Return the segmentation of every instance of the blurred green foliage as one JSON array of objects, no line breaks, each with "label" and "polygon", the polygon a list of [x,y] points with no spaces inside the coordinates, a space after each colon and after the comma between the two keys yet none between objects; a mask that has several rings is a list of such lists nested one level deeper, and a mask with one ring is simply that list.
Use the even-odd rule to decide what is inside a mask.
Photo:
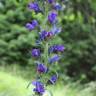
[{"label": "blurred green foliage", "polygon": [[[27,81],[23,79],[20,77],[13,76],[13,75],[8,73],[2,72],[0,70],[0,96],[30,96],[32,94],[32,90],[33,86],[29,85],[31,86],[28,88],[26,88],[29,82],[30,81]],[[75,83],[70,83],[66,85],[67,84],[62,84],[62,83],[58,85],[58,84],[55,86],[50,86],[48,89],[52,91],[54,94],[54,96],[96,96],[96,82],[92,82],[92,83],[87,84],[83,86],[79,85],[81,84]],[[46,94],[43,96],[47,96]],[[19,83],[19,88],[18,86]]]},{"label": "blurred green foliage", "polygon": [[[28,83],[28,82],[19,77],[18,78],[14,76],[7,74],[3,72],[0,72],[0,96],[28,96],[31,91],[32,90],[27,89],[26,87]],[[18,86],[19,83],[19,88]],[[6,78],[8,79],[5,79]]]},{"label": "blurred green foliage", "polygon": [[61,35],[62,38],[66,47],[64,62],[63,66],[60,67],[64,68],[63,67],[65,68],[61,70],[64,72],[64,69],[66,74],[73,78],[78,79],[78,78],[84,81],[85,82],[87,82],[91,80],[96,80],[96,77],[93,75],[96,74],[96,41],[96,10],[96,6],[93,6],[96,4],[96,0],[70,0],[70,7],[65,10],[65,14],[62,17],[62,23],[64,32]]},{"label": "blurred green foliage", "polygon": [[[13,63],[17,64],[21,64],[26,65],[30,63],[31,63],[29,55],[29,51],[32,46],[33,43],[35,39],[35,34],[34,34],[31,32],[27,32],[27,31],[24,27],[26,22],[30,21],[32,18],[31,14],[28,11],[26,7],[28,1],[24,0],[6,0],[8,1],[1,0],[0,3],[1,7],[0,8],[0,62],[1,60],[0,64],[15,64]],[[25,54],[28,53],[27,55]]]},{"label": "blurred green foliage", "polygon": [[[96,0],[69,0],[64,12],[59,14],[61,15],[59,19],[61,21],[63,29],[56,42],[58,42],[57,41],[61,43],[62,41],[66,48],[64,55],[64,59],[59,63],[61,63],[59,68],[61,68],[61,73],[62,78],[60,79],[65,79],[64,74],[65,74],[71,77],[76,80],[80,79],[81,80],[85,82],[91,81],[92,80],[96,80],[96,76],[93,74],[96,74],[96,5]],[[24,66],[28,66],[32,65],[33,67],[33,61],[30,52],[31,48],[34,47],[35,37],[36,36],[35,31],[31,32],[29,32],[24,28],[25,24],[35,18],[40,18],[40,20],[38,21],[42,22],[43,18],[39,13],[37,16],[33,13],[35,12],[31,12],[26,8],[29,1],[32,1],[30,0],[0,0],[0,65],[4,65],[17,64]]]}]

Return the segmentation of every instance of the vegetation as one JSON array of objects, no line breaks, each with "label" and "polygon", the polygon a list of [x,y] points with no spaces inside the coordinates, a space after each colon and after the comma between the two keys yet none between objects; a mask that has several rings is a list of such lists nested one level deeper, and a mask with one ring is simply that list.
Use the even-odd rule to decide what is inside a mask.
[{"label": "vegetation", "polygon": [[[60,76],[61,76],[60,80],[62,80],[63,84],[59,85],[57,85],[56,90],[53,87],[52,89],[56,95],[54,96],[95,96],[96,92],[96,81],[95,83],[96,78],[95,73],[96,75],[96,0],[67,0],[69,1],[65,3],[66,7],[65,8],[64,13],[60,13],[61,17],[62,18],[58,18],[61,23],[63,28],[62,31],[58,37],[57,41],[52,41],[54,42],[63,43],[66,49],[64,55],[64,57],[62,61],[60,61],[60,66],[57,67],[60,71]],[[43,18],[41,14],[36,14],[26,9],[27,5],[31,0],[0,0],[0,96],[25,96],[30,93],[30,88],[26,90],[26,86],[31,79],[34,78],[34,66],[30,50],[34,47],[35,37],[36,36],[35,32],[28,32],[24,26],[29,20],[29,22],[35,18],[38,19],[39,16],[40,20],[40,22],[42,22]],[[74,84],[74,81],[76,81],[80,83],[80,84]],[[82,85],[83,82],[84,85]],[[19,83],[19,88],[18,86]]]},{"label": "vegetation", "polygon": [[14,76],[12,76],[3,72],[0,72],[0,96],[27,96],[28,92],[28,89],[27,91],[26,86],[28,82],[24,80],[19,77],[17,78]]},{"label": "vegetation", "polygon": [[[65,56],[62,62],[61,63],[61,74],[62,72],[75,79],[76,80],[81,79],[85,81],[83,82],[87,82],[91,80],[95,80],[96,78],[94,75],[95,73],[96,75],[96,58],[95,60],[96,54],[95,46],[96,48],[96,30],[95,26],[96,20],[96,7],[95,9],[96,2],[95,0],[91,1],[92,0],[70,0],[67,5],[67,7],[65,10],[64,14],[61,14],[62,18],[59,18],[62,23],[63,29],[62,33],[60,35],[57,40],[59,42],[61,42],[65,44],[66,50],[64,56]],[[24,66],[33,66],[32,59],[30,55],[30,50],[33,46],[34,48],[34,43],[33,43],[35,39],[35,32],[28,32],[24,27],[26,23],[26,22],[30,21],[34,18],[41,18],[41,22],[43,19],[42,15],[39,14],[37,15],[33,12],[28,11],[26,7],[29,1],[27,0],[0,0],[0,46],[0,65],[17,64]]]},{"label": "vegetation", "polygon": [[[13,76],[4,72],[0,72],[0,96],[29,96],[31,92],[30,93],[31,89],[29,87],[28,89],[26,88],[29,82],[30,81],[27,81],[23,79],[20,77]],[[54,86],[51,88],[55,95],[53,96],[95,96],[96,94],[96,82],[92,82],[94,83],[91,83],[87,85],[85,85],[85,87],[80,85],[77,83],[78,84],[72,83],[70,83],[66,85],[65,83],[63,87],[62,84],[58,85],[55,85],[58,87],[54,87]]]}]

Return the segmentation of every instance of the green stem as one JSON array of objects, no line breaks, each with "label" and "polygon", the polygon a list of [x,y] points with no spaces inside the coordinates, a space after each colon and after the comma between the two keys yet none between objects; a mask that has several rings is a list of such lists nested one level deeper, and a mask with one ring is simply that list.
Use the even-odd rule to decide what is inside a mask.
[{"label": "green stem", "polygon": [[44,62],[46,65],[47,67],[48,65],[48,56],[49,58],[48,53],[48,42],[45,42],[44,47]]}]

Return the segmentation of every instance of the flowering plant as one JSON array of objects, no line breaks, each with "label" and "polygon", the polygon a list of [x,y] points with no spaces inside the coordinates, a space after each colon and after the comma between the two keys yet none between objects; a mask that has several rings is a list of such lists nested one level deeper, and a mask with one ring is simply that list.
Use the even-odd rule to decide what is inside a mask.
[{"label": "flowering plant", "polygon": [[[36,66],[36,73],[37,73],[35,81],[32,82],[32,83],[34,86],[33,92],[34,92],[33,96],[43,96],[46,90],[48,85],[52,85],[55,84],[58,78],[58,73],[55,68],[59,60],[61,59],[63,53],[65,48],[64,46],[60,44],[56,44],[52,45],[51,41],[61,32],[61,28],[58,23],[59,23],[58,18],[58,13],[64,9],[62,6],[63,2],[63,0],[59,1],[62,3],[57,2],[60,0],[34,0],[34,1],[28,4],[28,8],[33,11],[37,14],[40,13],[44,16],[44,20],[40,23],[42,23],[41,25],[38,20],[35,19],[33,20],[29,23],[29,21],[26,25],[26,28],[30,31],[36,29],[40,32],[37,32],[37,37],[38,37],[36,41],[36,45],[34,46],[38,46],[36,48],[32,49],[31,53],[33,58],[34,58]],[[42,50],[40,49],[41,48],[42,48]],[[54,67],[54,70],[51,69],[53,69]],[[49,74],[48,76],[46,75]],[[40,46],[40,48],[39,47]]]}]

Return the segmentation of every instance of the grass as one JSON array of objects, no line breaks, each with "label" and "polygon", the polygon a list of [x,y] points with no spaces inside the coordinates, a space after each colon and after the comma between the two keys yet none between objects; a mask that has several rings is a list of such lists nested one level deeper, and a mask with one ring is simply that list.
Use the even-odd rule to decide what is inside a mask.
[{"label": "grass", "polygon": [[[28,86],[28,81],[25,80],[20,77],[13,76],[9,74],[4,72],[0,72],[0,96],[28,96],[28,94],[32,93],[30,92],[31,90],[30,89],[26,89],[27,84]],[[53,91],[54,95],[55,96],[69,96],[67,95],[71,96],[75,96],[75,95],[77,91],[77,89],[75,88],[69,87],[69,84],[67,87],[67,85],[63,87],[64,86],[57,85],[52,87],[50,88],[52,89],[48,88]]]},{"label": "grass", "polygon": [[[20,77],[14,76],[11,74],[4,72],[0,72],[0,96],[30,96],[32,88],[31,90],[31,88],[27,89],[26,86],[27,86],[29,81],[27,81],[23,79]],[[85,86],[82,86],[78,84],[74,84],[76,83],[72,84],[71,83],[69,84],[63,85],[61,84],[53,86],[50,88],[49,86],[49,90],[51,90],[54,94],[54,96],[96,96],[96,83],[94,82],[92,83],[91,83]],[[44,96],[49,96],[45,94]]]},{"label": "grass", "polygon": [[32,73],[36,71],[32,70],[34,68],[32,66],[28,67],[22,67],[15,64],[12,65],[8,66],[10,65],[3,66],[5,65],[1,66],[0,67],[0,71],[2,71],[6,73],[9,73],[18,77],[18,76],[23,78],[27,80],[32,80],[32,77],[34,77],[34,73]]},{"label": "grass", "polygon": [[0,96],[27,96],[29,92],[28,88],[27,90],[26,87],[27,86],[28,82],[19,77],[18,78],[14,76],[7,74],[3,72],[0,72]]}]

